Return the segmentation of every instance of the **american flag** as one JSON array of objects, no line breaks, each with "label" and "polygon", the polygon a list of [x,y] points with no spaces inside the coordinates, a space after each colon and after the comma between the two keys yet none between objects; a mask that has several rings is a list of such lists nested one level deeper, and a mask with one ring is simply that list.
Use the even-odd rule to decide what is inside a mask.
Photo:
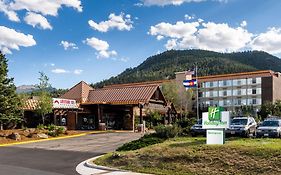
[{"label": "american flag", "polygon": [[184,80],[183,83],[184,87],[188,88],[193,87],[197,87],[197,80],[195,79],[191,79],[193,80]]}]

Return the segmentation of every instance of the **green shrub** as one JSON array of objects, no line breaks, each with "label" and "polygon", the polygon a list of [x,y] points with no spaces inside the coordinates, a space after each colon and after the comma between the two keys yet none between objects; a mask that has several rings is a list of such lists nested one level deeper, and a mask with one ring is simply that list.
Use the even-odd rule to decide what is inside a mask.
[{"label": "green shrub", "polygon": [[196,118],[184,118],[182,119],[177,121],[176,123],[181,129],[182,127],[181,132],[180,134],[179,132],[179,135],[184,136],[190,135],[190,130],[191,126],[193,126],[196,122]]},{"label": "green shrub", "polygon": [[195,124],[196,122],[196,118],[184,118],[182,119],[177,121],[177,125],[182,128],[189,128]]},{"label": "green shrub", "polygon": [[56,130],[57,126],[53,124],[49,125],[45,128],[49,131],[53,131]]},{"label": "green shrub", "polygon": [[58,136],[58,133],[57,132],[53,130],[54,131],[48,131],[47,133],[49,136],[56,137]]},{"label": "green shrub", "polygon": [[160,138],[165,138],[165,139],[169,138],[173,138],[179,135],[181,131],[181,129],[177,126],[176,125],[170,126],[159,125],[155,127],[156,135]]},{"label": "green shrub", "polygon": [[65,128],[63,127],[57,127],[56,131],[58,135],[63,134],[65,132]]},{"label": "green shrub", "polygon": [[152,145],[164,142],[165,140],[165,139],[157,137],[155,134],[149,134],[151,135],[146,135],[139,139],[134,141],[132,141],[128,143],[126,143],[117,149],[117,151],[126,151],[135,150]]},{"label": "green shrub", "polygon": [[43,124],[39,124],[38,126],[37,124],[37,129],[43,130],[44,128],[45,130],[45,126]]}]

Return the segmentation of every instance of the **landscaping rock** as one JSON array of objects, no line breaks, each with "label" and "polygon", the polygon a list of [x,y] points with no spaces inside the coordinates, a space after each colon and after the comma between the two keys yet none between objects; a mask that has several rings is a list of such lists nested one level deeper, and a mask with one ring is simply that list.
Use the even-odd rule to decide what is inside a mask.
[{"label": "landscaping rock", "polygon": [[47,139],[48,137],[48,135],[41,133],[40,134],[36,134],[38,138]]},{"label": "landscaping rock", "polygon": [[19,133],[13,133],[8,136],[9,138],[17,141],[21,140],[21,137]]}]

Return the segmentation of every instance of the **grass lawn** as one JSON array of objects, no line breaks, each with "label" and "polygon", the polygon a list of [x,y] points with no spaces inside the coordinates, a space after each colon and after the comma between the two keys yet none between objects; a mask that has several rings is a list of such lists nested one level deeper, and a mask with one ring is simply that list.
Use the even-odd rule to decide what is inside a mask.
[{"label": "grass lawn", "polygon": [[257,174],[267,174],[265,175],[281,174],[281,139],[253,139],[231,138],[227,140],[225,145],[205,145],[205,138],[201,138],[179,137],[179,138],[167,140],[163,143],[157,144],[133,151],[110,153],[103,157],[95,161],[96,164],[119,168],[139,172],[155,174],[171,174],[175,175],[194,174]]}]

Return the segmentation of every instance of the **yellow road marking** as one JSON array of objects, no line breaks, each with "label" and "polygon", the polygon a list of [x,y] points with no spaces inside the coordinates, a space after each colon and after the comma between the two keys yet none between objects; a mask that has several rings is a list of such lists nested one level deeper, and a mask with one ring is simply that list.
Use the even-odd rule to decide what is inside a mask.
[{"label": "yellow road marking", "polygon": [[79,137],[91,134],[105,133],[110,132],[123,132],[121,131],[90,131],[92,132],[87,132],[79,134],[67,136],[56,137],[52,138],[45,139],[35,140],[26,141],[18,142],[4,144],[0,144],[0,147],[3,147],[17,145],[31,143],[41,142],[53,140],[65,139],[70,138]]}]

